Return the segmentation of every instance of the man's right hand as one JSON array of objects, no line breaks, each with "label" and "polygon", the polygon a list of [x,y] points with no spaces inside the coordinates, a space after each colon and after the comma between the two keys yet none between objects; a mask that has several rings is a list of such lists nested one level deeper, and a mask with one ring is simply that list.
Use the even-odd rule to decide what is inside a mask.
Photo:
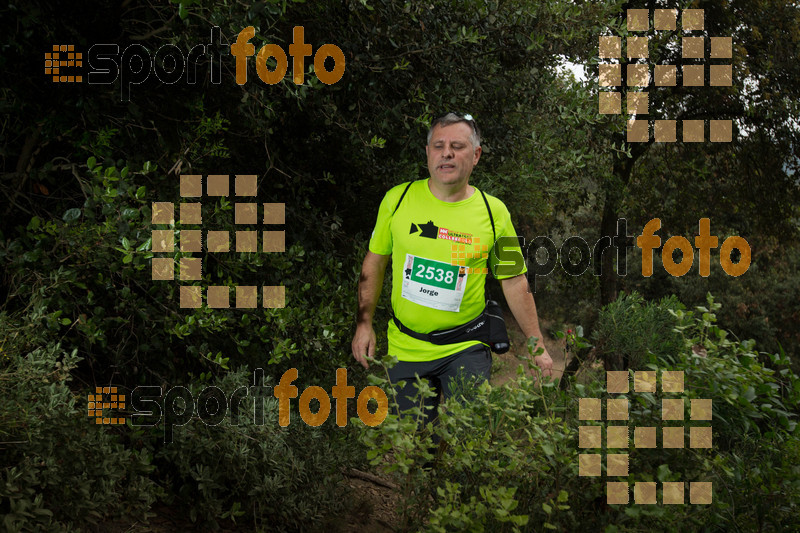
[{"label": "man's right hand", "polygon": [[352,352],[354,357],[365,369],[369,367],[366,356],[373,358],[375,357],[376,335],[372,325],[365,322],[358,325],[352,343]]},{"label": "man's right hand", "polygon": [[380,255],[368,251],[363,262],[358,289],[358,299],[359,305],[356,319],[357,327],[352,343],[352,353],[356,360],[365,368],[369,367],[366,357],[375,357],[376,337],[372,324],[374,312],[379,298],[385,271],[391,257],[390,255]]}]

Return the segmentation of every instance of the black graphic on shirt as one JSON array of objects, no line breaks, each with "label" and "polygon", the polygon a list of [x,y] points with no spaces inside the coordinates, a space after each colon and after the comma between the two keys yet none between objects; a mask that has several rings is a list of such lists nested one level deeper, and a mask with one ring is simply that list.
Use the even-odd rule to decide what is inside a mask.
[{"label": "black graphic on shirt", "polygon": [[411,223],[409,234],[414,234],[419,232],[419,236],[431,239],[440,239],[458,242],[464,244],[472,244],[472,234],[468,233],[450,230],[446,228],[436,226],[431,219],[426,224],[419,224]]}]

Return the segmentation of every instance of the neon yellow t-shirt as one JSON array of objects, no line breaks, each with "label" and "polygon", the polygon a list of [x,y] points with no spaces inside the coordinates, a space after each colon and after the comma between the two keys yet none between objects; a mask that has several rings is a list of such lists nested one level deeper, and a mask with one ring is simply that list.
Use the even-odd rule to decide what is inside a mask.
[{"label": "neon yellow t-shirt", "polygon": [[[485,307],[485,277],[487,273],[487,257],[492,271],[498,262],[492,253],[493,235],[489,213],[478,189],[469,198],[456,202],[444,202],[433,196],[426,179],[412,183],[398,209],[394,212],[407,183],[396,186],[387,192],[380,206],[376,224],[368,247],[371,252],[382,255],[392,255],[393,280],[391,302],[394,313],[401,322],[412,330],[422,333],[451,328],[466,323],[479,315]],[[436,345],[405,335],[390,319],[388,333],[389,353],[404,361],[430,361],[456,353],[481,342],[473,341],[442,345]],[[504,236],[517,237],[508,210],[499,199],[486,194],[492,212],[497,238]],[[524,266],[514,274],[496,277],[501,280],[527,271]]]}]

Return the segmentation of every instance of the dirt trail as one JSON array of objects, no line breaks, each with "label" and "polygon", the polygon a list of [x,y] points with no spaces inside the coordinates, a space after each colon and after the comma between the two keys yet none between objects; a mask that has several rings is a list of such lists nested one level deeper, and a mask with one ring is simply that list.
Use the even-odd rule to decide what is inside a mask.
[{"label": "dirt trail", "polygon": [[[517,379],[516,370],[520,364],[529,371],[527,344],[527,339],[510,312],[504,309],[504,315],[511,343],[511,349],[503,355],[493,354],[494,360],[493,371],[490,383],[495,387]],[[553,361],[553,378],[557,380],[562,376],[566,365],[565,339],[552,339],[546,333],[551,324],[547,321],[540,319],[540,325],[543,331],[544,343]],[[524,356],[524,361],[518,360],[517,355]]]}]

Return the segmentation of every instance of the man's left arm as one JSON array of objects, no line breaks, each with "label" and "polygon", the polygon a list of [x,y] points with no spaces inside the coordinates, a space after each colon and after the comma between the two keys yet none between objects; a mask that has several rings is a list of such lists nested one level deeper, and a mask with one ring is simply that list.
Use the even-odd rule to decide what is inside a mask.
[{"label": "man's left arm", "polygon": [[553,363],[551,358],[544,344],[534,299],[529,287],[525,274],[521,274],[514,277],[500,280],[502,289],[510,309],[526,337],[536,336],[538,340],[534,350],[540,347],[544,350],[539,356],[535,357],[535,363],[541,368],[543,376],[551,376]]}]

